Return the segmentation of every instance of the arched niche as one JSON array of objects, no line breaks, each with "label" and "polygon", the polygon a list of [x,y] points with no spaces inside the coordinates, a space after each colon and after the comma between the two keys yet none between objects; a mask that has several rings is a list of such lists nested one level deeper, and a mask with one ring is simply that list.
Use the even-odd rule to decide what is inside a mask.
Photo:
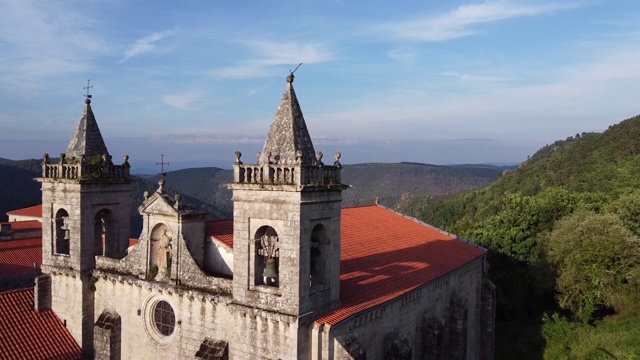
[{"label": "arched niche", "polygon": [[55,253],[69,255],[70,253],[70,237],[69,218],[69,214],[65,209],[61,208],[56,212],[55,219],[55,244],[54,242],[55,249]]},{"label": "arched niche", "polygon": [[278,235],[275,229],[269,226],[261,226],[256,232],[254,237],[256,253],[254,267],[255,285],[263,285],[279,287],[279,240]]},{"label": "arched niche", "polygon": [[310,257],[309,261],[310,267],[310,286],[313,286],[325,284],[327,280],[327,267],[329,255],[329,243],[330,243],[325,226],[321,224],[316,224],[311,232],[310,245]]},{"label": "arched niche", "polygon": [[118,242],[118,224],[112,211],[108,209],[101,209],[96,214],[94,218],[94,245],[95,255],[104,256],[112,258],[118,258],[121,252]]},{"label": "arched niche", "polygon": [[173,238],[171,229],[166,224],[158,223],[152,228],[150,239],[150,259],[149,263],[151,268],[157,267],[157,275],[161,278],[165,276],[169,276],[171,272],[172,256],[172,238]]}]

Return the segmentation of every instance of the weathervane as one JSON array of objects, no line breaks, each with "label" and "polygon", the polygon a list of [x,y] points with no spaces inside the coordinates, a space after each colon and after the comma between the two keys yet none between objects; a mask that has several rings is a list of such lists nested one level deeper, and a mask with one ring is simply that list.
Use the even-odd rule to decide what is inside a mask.
[{"label": "weathervane", "polygon": [[87,86],[82,88],[85,90],[86,90],[86,95],[84,95],[87,99],[91,99],[92,97],[93,96],[89,94],[91,88],[93,88],[93,85],[90,85],[90,80],[87,81]]},{"label": "weathervane", "polygon": [[290,69],[290,74],[287,78],[287,82],[291,84],[292,83],[295,76],[294,75],[295,71],[302,65],[302,63],[298,63],[300,64],[292,71]]},{"label": "weathervane", "polygon": [[164,165],[170,166],[169,165],[171,164],[168,162],[164,162],[164,154],[161,154],[161,162],[156,162],[156,165],[161,165],[161,172],[160,174],[163,180],[166,174],[164,171]]},{"label": "weathervane", "polygon": [[297,69],[304,63],[299,63],[299,64],[292,72],[290,69],[290,75],[293,75]]}]

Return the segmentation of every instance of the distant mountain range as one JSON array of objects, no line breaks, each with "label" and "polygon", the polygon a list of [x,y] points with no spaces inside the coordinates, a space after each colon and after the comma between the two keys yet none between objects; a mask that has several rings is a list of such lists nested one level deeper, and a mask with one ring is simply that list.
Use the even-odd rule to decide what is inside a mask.
[{"label": "distant mountain range", "polygon": [[[416,163],[368,163],[365,164],[346,165],[343,170],[342,181],[352,187],[343,192],[343,206],[355,206],[372,204],[378,199],[379,203],[393,208],[405,196],[425,196],[442,197],[485,186],[496,180],[505,167],[487,165],[441,166]],[[165,179],[168,193],[177,192],[182,194],[186,202],[207,212],[214,218],[231,217],[233,210],[230,191],[225,186],[232,181],[232,170],[210,167],[178,170],[167,173]],[[4,218],[7,211],[40,203],[40,185],[32,179],[41,175],[41,160],[33,159],[16,161],[7,161],[0,166],[0,219]],[[141,202],[145,191],[151,193],[157,190],[159,175],[151,176],[135,177],[132,187],[133,208],[132,213],[132,234],[136,234],[141,228],[141,220],[136,208]]]}]

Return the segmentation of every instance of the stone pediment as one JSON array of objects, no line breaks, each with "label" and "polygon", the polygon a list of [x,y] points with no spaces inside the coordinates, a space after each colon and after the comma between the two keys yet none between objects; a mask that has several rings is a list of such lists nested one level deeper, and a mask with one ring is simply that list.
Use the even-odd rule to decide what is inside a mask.
[{"label": "stone pediment", "polygon": [[178,216],[178,210],[174,206],[175,201],[168,199],[166,195],[158,193],[154,193],[152,196],[145,200],[138,210],[142,214],[164,215],[167,216]]}]

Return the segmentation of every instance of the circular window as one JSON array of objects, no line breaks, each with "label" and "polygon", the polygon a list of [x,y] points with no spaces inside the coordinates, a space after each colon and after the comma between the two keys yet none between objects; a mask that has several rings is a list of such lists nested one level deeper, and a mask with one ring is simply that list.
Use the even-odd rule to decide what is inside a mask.
[{"label": "circular window", "polygon": [[166,301],[163,300],[156,303],[153,312],[153,320],[157,331],[164,336],[168,336],[172,334],[174,330],[175,326],[175,314],[173,309],[170,304]]}]

